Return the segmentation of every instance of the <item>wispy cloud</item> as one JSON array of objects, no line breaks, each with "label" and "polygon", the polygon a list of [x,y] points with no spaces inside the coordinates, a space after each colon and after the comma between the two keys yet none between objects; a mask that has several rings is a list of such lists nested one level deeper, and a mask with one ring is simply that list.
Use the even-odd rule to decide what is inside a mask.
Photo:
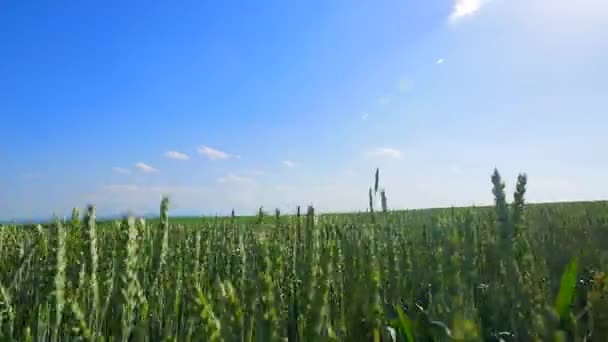
[{"label": "wispy cloud", "polygon": [[153,167],[142,162],[139,162],[135,164],[135,167],[139,170],[146,173],[151,173],[158,172],[159,170]]},{"label": "wispy cloud", "polygon": [[290,160],[285,160],[281,162],[283,163],[282,164],[287,167],[290,168],[294,168],[296,165],[296,163]]},{"label": "wispy cloud", "polygon": [[198,153],[205,156],[209,159],[212,160],[227,159],[231,157],[231,155],[223,151],[221,151],[217,149],[206,146],[203,146],[198,149]]},{"label": "wispy cloud", "polygon": [[130,170],[125,168],[119,167],[113,167],[112,170],[114,173],[123,174],[130,174],[131,172]]},{"label": "wispy cloud", "polygon": [[369,114],[365,112],[361,114],[361,118],[362,120],[366,120],[369,116]]},{"label": "wispy cloud", "polygon": [[477,14],[481,8],[488,0],[455,0],[452,11],[449,18],[449,22],[455,23],[467,17],[473,16]]},{"label": "wispy cloud", "polygon": [[443,59],[445,58],[439,58],[436,62],[437,65],[439,65],[443,64],[445,60]]},{"label": "wispy cloud", "polygon": [[181,160],[188,160],[190,159],[189,156],[183,153],[175,151],[167,151],[164,156],[170,159]]},{"label": "wispy cloud", "polygon": [[368,157],[379,157],[397,159],[401,158],[401,151],[397,149],[385,147],[381,147],[370,150],[366,153]]}]

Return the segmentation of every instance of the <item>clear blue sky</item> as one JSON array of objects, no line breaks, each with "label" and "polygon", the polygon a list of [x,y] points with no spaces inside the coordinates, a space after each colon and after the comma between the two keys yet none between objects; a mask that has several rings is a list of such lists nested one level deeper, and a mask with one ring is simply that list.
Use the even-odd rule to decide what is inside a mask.
[{"label": "clear blue sky", "polygon": [[0,9],[0,219],[29,218],[68,213],[71,207],[95,203],[101,216],[131,210],[141,214],[157,211],[162,193],[172,196],[174,214],[226,213],[232,208],[247,214],[259,207],[289,209],[312,202],[321,210],[364,210],[375,167],[380,167],[391,208],[484,204],[492,203],[489,176],[496,165],[511,188],[519,170],[530,174],[529,199],[535,201],[608,199],[608,3],[604,0],[566,0],[309,1],[85,1],[2,1]]}]

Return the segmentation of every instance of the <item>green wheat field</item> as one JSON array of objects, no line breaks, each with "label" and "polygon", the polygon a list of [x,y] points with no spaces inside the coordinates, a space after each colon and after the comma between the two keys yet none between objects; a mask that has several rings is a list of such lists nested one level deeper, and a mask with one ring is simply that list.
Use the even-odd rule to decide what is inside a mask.
[{"label": "green wheat field", "polygon": [[390,211],[385,193],[377,188],[378,180],[370,190],[368,212],[316,215],[312,206],[289,213],[261,213],[250,217],[196,218],[170,218],[170,200],[160,202],[160,219],[146,220],[128,217],[123,220],[96,222],[95,206],[89,206],[81,216],[76,208],[72,219],[32,226],[0,225],[0,335],[2,341],[454,341],[608,341],[608,273],[608,218],[608,202],[525,204],[526,175],[519,175],[515,194],[505,194],[503,181],[496,170],[487,183],[495,198],[494,207],[479,207]]}]

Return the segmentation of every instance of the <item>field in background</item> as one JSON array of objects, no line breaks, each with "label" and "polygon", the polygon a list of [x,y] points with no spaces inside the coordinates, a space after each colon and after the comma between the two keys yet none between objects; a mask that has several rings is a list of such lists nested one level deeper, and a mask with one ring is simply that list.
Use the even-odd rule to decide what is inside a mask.
[{"label": "field in background", "polygon": [[[553,210],[585,210],[595,207],[608,207],[608,201],[580,201],[576,202],[558,202],[536,203],[527,203],[526,206],[534,210],[538,209]],[[426,213],[430,216],[438,216],[445,215],[453,211],[460,212],[469,210],[482,211],[494,211],[494,206],[478,206],[474,207],[453,207],[435,208],[391,210],[391,214],[422,213]],[[171,223],[184,225],[197,224],[210,221],[219,220],[224,221],[231,218],[230,216],[220,216],[216,217],[208,216],[177,216],[171,218]],[[258,216],[252,213],[249,215],[243,215],[235,216],[235,222],[239,224],[257,224]],[[324,216],[331,217],[348,216],[352,217],[360,214],[364,217],[369,215],[368,211],[363,212],[349,213],[340,213],[342,212],[318,214],[319,217]],[[264,211],[263,223],[273,225],[276,221],[274,216],[274,212]],[[148,217],[145,222],[156,224],[160,223],[160,217]],[[281,216],[285,217],[296,216],[295,208],[293,212],[281,213]]]},{"label": "field in background", "polygon": [[354,214],[315,215],[313,207],[301,215],[222,218],[169,218],[168,201],[162,201],[159,220],[128,219],[111,222],[96,222],[94,207],[89,208],[81,221],[77,212],[72,221],[34,227],[1,226],[0,231],[0,336],[2,340],[62,340],[68,336],[94,341],[113,336],[115,340],[218,341],[418,341],[437,340],[479,341],[483,340],[526,341],[539,337],[546,341],[582,340],[603,341],[608,334],[608,277],[602,272],[608,270],[608,202],[596,202],[525,205],[525,178],[520,178],[513,203],[507,204],[500,178],[494,180],[495,207],[394,211],[371,212]]}]

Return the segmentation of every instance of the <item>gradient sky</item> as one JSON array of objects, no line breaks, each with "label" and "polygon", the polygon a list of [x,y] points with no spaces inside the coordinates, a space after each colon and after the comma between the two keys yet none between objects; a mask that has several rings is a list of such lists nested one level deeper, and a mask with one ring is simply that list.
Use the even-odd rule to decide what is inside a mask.
[{"label": "gradient sky", "polygon": [[100,216],[133,210],[137,214],[157,212],[162,193],[170,195],[174,214],[224,214],[232,208],[243,214],[255,213],[257,207],[290,209],[311,203],[321,211],[365,210],[374,168],[381,167],[381,181],[392,209],[492,203],[490,175],[495,166],[503,173],[509,193],[520,170],[529,173],[529,201],[608,200],[608,2],[604,0],[473,0],[307,1],[84,1],[1,1],[0,11],[0,219],[45,217],[94,203]]}]

